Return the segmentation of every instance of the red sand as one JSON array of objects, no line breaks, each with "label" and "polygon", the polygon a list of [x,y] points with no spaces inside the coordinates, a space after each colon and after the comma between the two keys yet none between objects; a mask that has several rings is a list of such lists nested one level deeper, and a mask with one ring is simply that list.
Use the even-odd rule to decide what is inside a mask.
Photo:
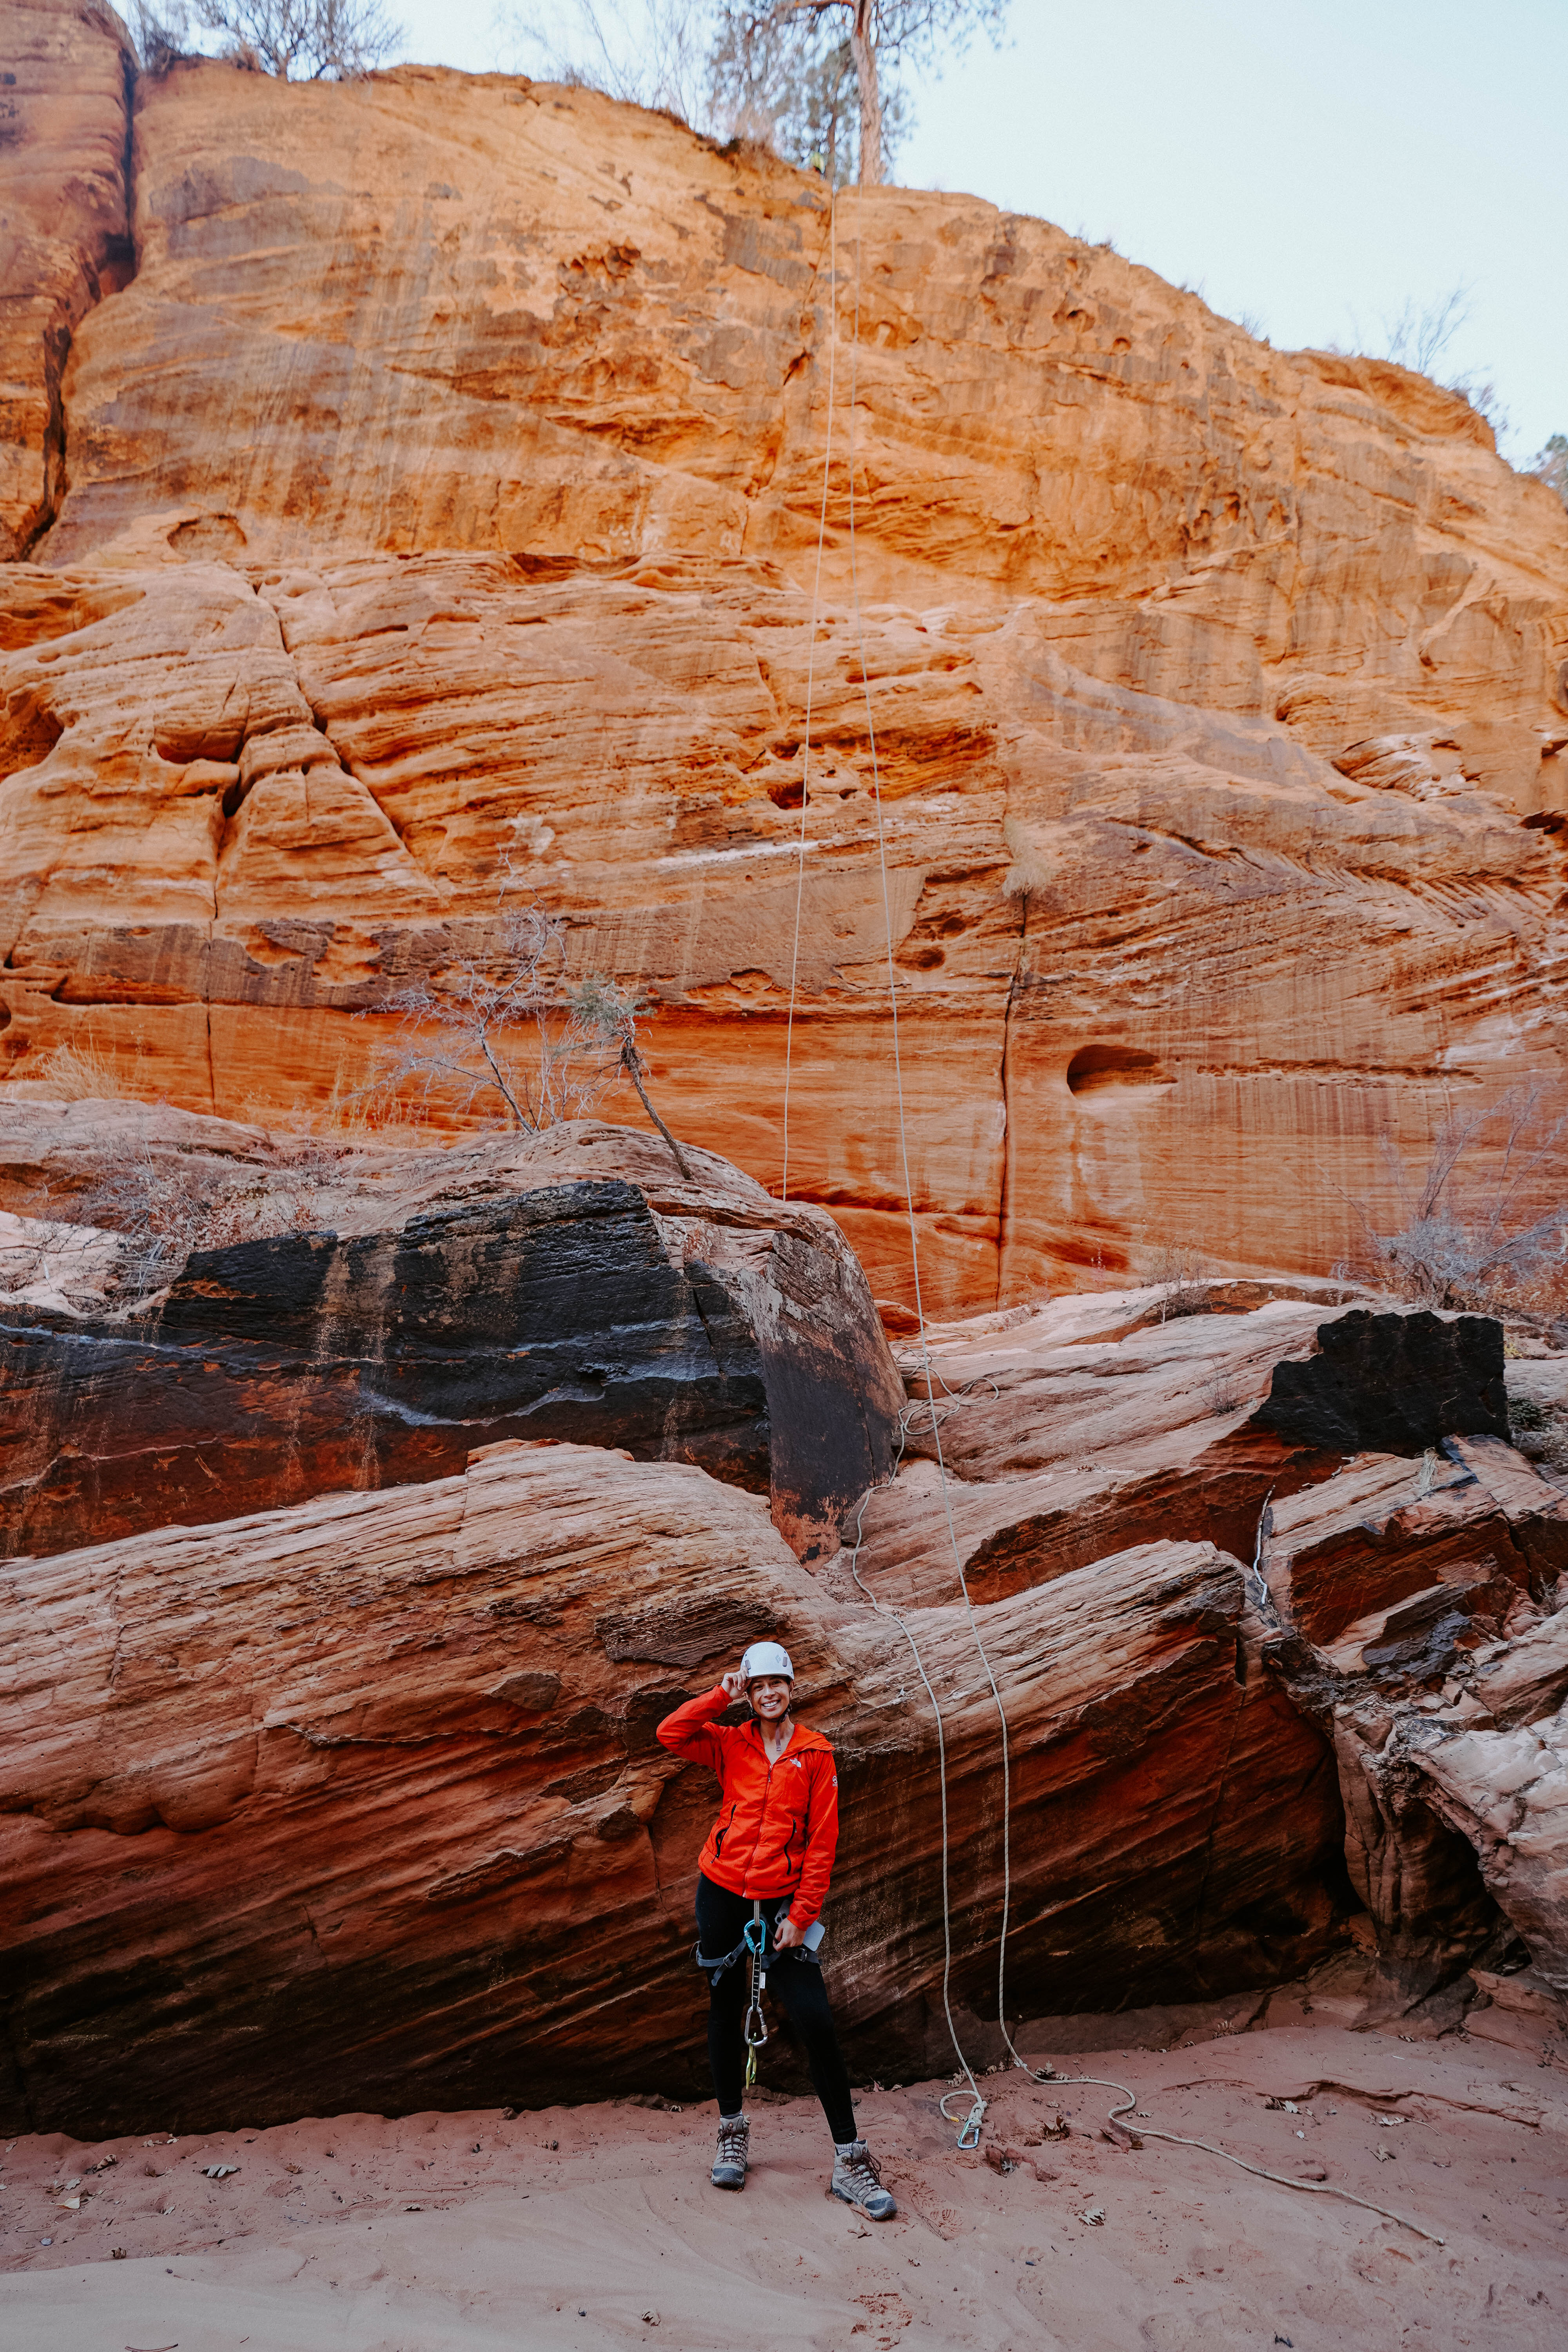
[{"label": "red sand", "polygon": [[[1541,2051],[1456,2035],[1436,2042],[1300,2026],[1071,2063],[1126,2083],[1153,2126],[1222,2140],[1237,2154],[1290,2174],[1304,2165],[1442,2235],[1443,2247],[1340,2200],[1269,2185],[1202,2152],[1156,2144],[1124,2151],[1098,2137],[1111,2094],[993,2075],[987,2145],[1017,2145],[1064,2112],[1073,2134],[1026,2151],[1050,2179],[956,2153],[934,2105],[944,2084],[864,2094],[858,2112],[902,2211],[881,2227],[824,2198],[828,2141],[814,2101],[769,2099],[753,2106],[754,2171],[741,2197],[710,2189],[712,2107],[668,2113],[617,2104],[528,2113],[333,2117],[259,2131],[81,2146],[56,2135],[14,2142],[0,2175],[0,2256],[5,2352],[426,2352],[608,2347],[653,2339],[668,2352],[731,2352],[743,2345],[858,2352],[969,2345],[995,2352],[1058,2345],[1097,2352],[1226,2352],[1227,2347],[1490,2347],[1555,2352],[1568,2340],[1568,2074]],[[222,2161],[240,2168],[216,2183],[200,2168]]]}]

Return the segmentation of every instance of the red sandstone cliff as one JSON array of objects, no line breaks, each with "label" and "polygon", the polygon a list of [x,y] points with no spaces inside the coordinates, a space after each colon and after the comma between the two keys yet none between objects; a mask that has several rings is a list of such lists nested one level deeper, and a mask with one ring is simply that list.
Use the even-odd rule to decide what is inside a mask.
[{"label": "red sandstone cliff", "polygon": [[[35,388],[6,413],[15,562],[0,570],[5,1074],[28,1082],[51,1047],[75,1040],[129,1091],[247,1118],[319,1104],[362,1075],[387,981],[439,964],[454,920],[490,917],[501,856],[571,924],[573,957],[656,991],[653,1063],[681,1129],[776,1186],[808,666],[814,698],[790,1181],[840,1218],[883,1296],[907,1297],[869,748],[876,729],[918,1208],[937,1303],[984,1305],[1185,1242],[1230,1265],[1327,1270],[1351,1239],[1344,1196],[1381,1191],[1384,1136],[1416,1156],[1447,1110],[1531,1076],[1559,1100],[1568,524],[1547,490],[1510,472],[1466,403],[1392,365],[1271,350],[1118,255],[972,200],[881,189],[828,213],[820,184],[581,91],[407,68],[353,86],[290,88],[212,63],[136,82],[126,175],[121,47],[103,11],[12,5],[21,58],[2,201],[37,223],[12,257],[5,375]],[[809,626],[831,374],[834,446],[818,634]],[[850,429],[862,622],[849,601]]]},{"label": "red sandstone cliff", "polygon": [[[1529,1077],[1562,1104],[1568,531],[1550,495],[1503,467],[1467,404],[1394,367],[1268,349],[1115,255],[968,200],[883,189],[828,214],[820,184],[578,91],[415,70],[303,90],[207,63],[138,81],[106,9],[10,0],[1,102],[0,425],[0,1486],[6,1515],[0,1866],[14,1922],[0,2114],[100,2130],[110,2120],[596,2090],[606,2029],[636,2080],[675,2082],[696,2046],[685,1921],[707,1797],[651,1740],[656,1716],[765,1626],[788,1638],[852,1801],[835,1913],[836,1985],[861,2065],[942,2064],[935,1722],[952,1773],[956,1993],[971,2050],[994,2055],[1001,1750],[953,1554],[1006,1696],[1016,1796],[1011,2002],[1035,2015],[1224,1992],[1302,1977],[1346,2013],[1438,2030],[1528,1948],[1542,2004],[1568,1984],[1562,1863],[1568,1545],[1564,1476],[1512,1453],[1497,1326],[1369,1314],[1324,1274],[1392,1143],[1416,1156],[1444,1115]],[[658,1097],[704,1157],[596,1127],[434,1154],[275,1132],[353,1097],[402,983],[489,949],[503,871],[564,921],[572,963],[647,987]],[[937,1334],[950,1543],[924,1367],[909,1364],[903,1466],[888,1481],[900,1386],[837,1218],[886,1299],[910,1295],[885,975],[893,950],[927,1302],[974,1309],[1139,1265],[1172,1242],[1286,1277],[998,1311]],[[266,1210],[134,1283],[135,1236],[82,1225],[127,1158],[156,1186]],[[804,814],[789,1204],[777,1202],[783,1059]],[[144,1113],[52,1098],[49,1055],[67,1045],[84,1083],[163,1102]],[[830,413],[823,596],[812,596]]]}]

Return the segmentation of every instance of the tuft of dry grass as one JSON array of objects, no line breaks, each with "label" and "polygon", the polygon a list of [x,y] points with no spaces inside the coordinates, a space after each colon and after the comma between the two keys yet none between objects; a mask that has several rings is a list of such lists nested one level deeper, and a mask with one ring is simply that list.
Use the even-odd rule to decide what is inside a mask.
[{"label": "tuft of dry grass", "polygon": [[93,1099],[128,1099],[116,1059],[105,1054],[89,1038],[63,1043],[35,1057],[29,1055],[18,1076],[25,1076],[31,1081],[47,1085],[60,1100],[72,1101]]}]

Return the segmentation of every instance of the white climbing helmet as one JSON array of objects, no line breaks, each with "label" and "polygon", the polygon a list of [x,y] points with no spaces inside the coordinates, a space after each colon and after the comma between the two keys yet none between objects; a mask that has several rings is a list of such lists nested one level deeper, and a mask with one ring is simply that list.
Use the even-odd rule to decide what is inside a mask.
[{"label": "white climbing helmet", "polygon": [[741,1670],[747,1682],[760,1678],[783,1676],[793,1682],[795,1675],[793,1664],[787,1651],[775,1642],[760,1642],[749,1647],[742,1657]]}]

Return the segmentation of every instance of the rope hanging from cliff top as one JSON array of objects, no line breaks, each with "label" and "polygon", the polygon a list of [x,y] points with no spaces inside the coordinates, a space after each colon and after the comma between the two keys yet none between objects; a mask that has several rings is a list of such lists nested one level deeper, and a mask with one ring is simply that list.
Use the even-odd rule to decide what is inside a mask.
[{"label": "rope hanging from cliff top", "polygon": [[[890,898],[878,755],[858,586],[855,467],[858,424],[858,376],[863,257],[862,195],[858,189],[848,458],[848,536],[852,604],[866,713],[887,955],[893,1066],[901,1165],[917,1318],[948,1534],[969,1623],[998,1715],[1002,1737],[1004,1902],[999,1952],[998,2002],[1003,2035],[1016,2064],[1025,2065],[1007,2034],[1004,2014],[1005,1944],[1010,1909],[1010,1764],[1005,1712],[973,1612],[955,1531],[935,1400],[935,1377],[926,1339],[902,1072]],[[827,421],[808,662],[804,761],[785,1073],[783,1198],[787,1198],[788,1112],[803,900],[816,642],[828,493],[836,378],[837,310],[837,192],[829,198],[829,376]],[[975,2146],[987,2105],[958,2037],[951,2006],[952,1944],[949,1814],[944,1728],[940,1707],[913,1635],[898,1612],[888,1609],[908,1643],[937,1726],[941,1810],[943,1937],[943,2008],[952,2044],[972,2097],[972,2109],[960,2131],[960,2145]],[[858,1575],[858,1540],[852,1554],[852,1574],[868,1601],[881,1609]]]},{"label": "rope hanging from cliff top", "polygon": [[[857,188],[854,334],[851,348],[850,416],[848,456],[848,536],[852,607],[867,721],[879,877],[884,919],[892,1056],[901,1168],[918,1329],[947,1534],[971,1631],[995,1706],[1001,1729],[1003,1780],[1002,1817],[1004,1896],[999,1946],[998,2014],[1004,2039],[1019,2066],[1005,2021],[1005,1956],[1010,1908],[1010,1762],[1005,1712],[973,1615],[954,1525],[924,1315],[902,1070],[889,882],[874,711],[870,691],[858,571],[855,461],[858,427],[858,369],[862,283],[863,190]],[[960,2134],[960,2145],[976,2144],[986,2105],[959,2043],[950,2011],[951,1908],[947,1883],[945,1743],[937,1709],[943,1822],[944,2004],[950,2032],[975,2103]],[[921,1664],[921,1680],[931,1690]]]},{"label": "rope hanging from cliff top", "polygon": [[[1112,2125],[1137,2104],[1133,2094],[1103,2077],[1058,2075],[1051,2065],[1033,2068],[1016,2047],[1005,2022],[1005,1955],[1011,1907],[1010,1831],[1011,1785],[1009,1733],[1005,1705],[979,1629],[956,1535],[936,1396],[938,1381],[955,1407],[966,1401],[968,1391],[955,1396],[932,1365],[923,1308],[903,1082],[889,886],[876,737],[858,587],[855,469],[858,351],[862,276],[862,193],[858,187],[854,312],[849,395],[848,518],[851,598],[866,713],[885,934],[895,1097],[921,1359],[949,1542],[970,1632],[997,1715],[1001,1739],[1003,1900],[997,1969],[998,2024],[1013,2065],[1038,2083],[1110,2087],[1119,2095],[1107,2117]],[[941,1707],[913,1633],[899,1611],[869,1591],[859,1572],[864,1513],[874,1487],[863,1496],[857,1512],[849,1572],[871,1608],[895,1622],[907,1643],[935,1720],[938,1744],[943,1940],[942,2003],[950,2039],[973,2104],[959,2131],[960,2147],[975,2147],[988,2105],[959,2040],[951,2003],[952,1943],[949,1807],[945,1734]],[[787,1198],[788,1101],[803,898],[816,641],[829,480],[835,382],[837,268],[836,193],[830,194],[829,352],[828,410],[807,677],[803,793],[797,847],[797,879],[786,1051],[784,1105],[784,1177],[780,1197]],[[1145,2126],[1142,2137],[1204,2150],[1279,2186],[1340,2198],[1442,2246],[1444,2239],[1405,2216],[1329,2185],[1291,2179],[1245,2160],[1214,2143]],[[887,1481],[896,1478],[917,1408],[900,1412],[898,1444]],[[947,2103],[952,2092],[938,2104],[948,2122]]]},{"label": "rope hanging from cliff top", "polygon": [[783,1167],[780,1199],[788,1201],[789,1118],[793,1054],[793,1031],[796,995],[805,869],[806,813],[809,798],[811,737],[816,649],[832,448],[836,376],[837,318],[836,192],[829,192],[829,330],[826,419],[818,536],[811,611],[803,750],[804,763],[797,849],[797,886],[795,908],[783,1112]]},{"label": "rope hanging from cliff top", "polygon": [[[817,626],[829,487],[836,385],[837,281],[837,191],[829,194],[829,373],[823,476],[811,615],[803,751],[803,785],[797,843],[797,875],[786,1038],[781,1199],[787,1199],[790,1094],[803,901]],[[856,565],[855,453],[862,241],[858,210],[856,247],[855,333],[851,361],[848,531],[854,609],[867,709],[883,904],[887,930],[896,1093],[917,1307],[923,1348],[924,1335],[901,1073],[889,885],[883,834],[874,720],[866,670]],[[908,1643],[937,1726],[940,1797],[943,1946],[942,2005],[952,2048],[972,2095],[972,2110],[960,2132],[960,2145],[975,2146],[986,2105],[958,2037],[951,2005],[952,1937],[949,1816],[944,1730],[940,1707],[913,1635],[900,1615],[871,1596],[860,1579],[852,1554],[852,1574],[871,1606],[893,1617]],[[958,1551],[949,1507],[948,1521],[957,1563]],[[946,1466],[942,1465],[943,1492],[946,1498]],[[903,1449],[902,1415],[900,1456]]]}]

